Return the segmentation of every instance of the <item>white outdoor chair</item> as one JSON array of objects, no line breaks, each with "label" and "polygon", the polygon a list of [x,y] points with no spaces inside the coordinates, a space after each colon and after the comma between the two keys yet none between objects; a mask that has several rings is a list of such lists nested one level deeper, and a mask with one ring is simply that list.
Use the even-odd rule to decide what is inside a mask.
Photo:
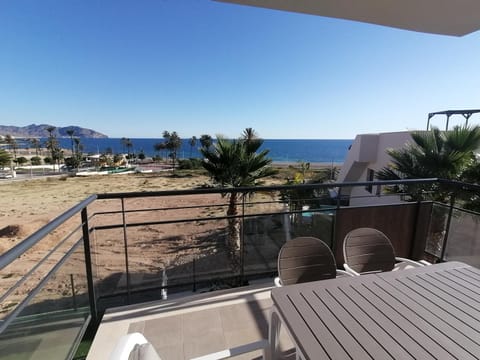
[{"label": "white outdoor chair", "polygon": [[[125,335],[120,338],[117,343],[108,360],[162,360],[150,342],[140,333],[137,332]],[[193,358],[190,360],[217,360],[224,359],[261,349],[263,350],[263,355],[264,359],[266,356],[265,352],[268,351],[268,340],[260,340],[251,343],[213,353],[198,357]]]}]

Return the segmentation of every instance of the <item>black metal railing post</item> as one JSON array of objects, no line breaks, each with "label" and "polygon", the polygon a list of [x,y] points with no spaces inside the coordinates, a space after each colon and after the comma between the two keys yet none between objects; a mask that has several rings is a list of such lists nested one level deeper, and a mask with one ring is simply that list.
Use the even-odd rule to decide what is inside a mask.
[{"label": "black metal railing post", "polygon": [[82,231],[83,235],[84,252],[86,271],[87,281],[87,285],[89,297],[90,310],[93,321],[96,322],[98,319],[98,312],[96,298],[93,276],[93,270],[91,256],[90,235],[90,231],[89,227],[88,218],[87,208],[86,207],[81,210]]},{"label": "black metal railing post", "polygon": [[[415,245],[415,244],[417,237],[417,233],[419,221],[420,211],[421,206],[422,202],[421,191],[420,189],[417,193],[417,200],[415,210],[415,220],[413,228],[411,241],[410,248],[410,252],[409,256],[410,258],[414,258],[414,251],[416,250]],[[424,254],[425,252],[425,244],[424,246]]]},{"label": "black metal railing post", "polygon": [[336,232],[337,226],[336,228],[338,214],[339,214],[341,206],[341,195],[342,189],[340,186],[338,189],[336,205],[334,218],[332,220],[331,242],[331,249],[334,254],[336,254],[337,249]]},{"label": "black metal railing post", "polygon": [[122,218],[123,230],[124,249],[125,261],[126,276],[127,296],[127,302],[130,303],[131,290],[130,285],[129,259],[128,254],[128,249],[127,228],[126,222],[125,207],[125,200],[123,196],[121,199]]},{"label": "black metal railing post", "polygon": [[194,257],[192,263],[193,279],[193,292],[196,292],[197,288],[196,290],[196,257]]},{"label": "black metal railing post", "polygon": [[452,215],[453,213],[454,206],[455,200],[455,195],[452,191],[452,193],[450,193],[450,205],[449,210],[446,227],[445,228],[445,234],[444,234],[442,246],[440,258],[441,261],[445,261],[445,255],[450,228]]},{"label": "black metal railing post", "polygon": [[245,232],[244,230],[245,226],[245,201],[246,193],[242,193],[242,225],[240,231],[241,240],[240,259],[241,264],[240,271],[240,285],[244,285],[244,278],[245,256],[245,240],[244,236]]}]

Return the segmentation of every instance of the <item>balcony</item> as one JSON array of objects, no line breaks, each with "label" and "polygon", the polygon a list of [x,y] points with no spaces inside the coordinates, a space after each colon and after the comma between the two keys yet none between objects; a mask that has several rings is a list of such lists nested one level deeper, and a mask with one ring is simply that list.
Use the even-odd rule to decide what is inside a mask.
[{"label": "balcony", "polygon": [[[458,200],[460,194],[477,195],[479,186],[434,179],[397,182],[346,183],[235,189],[239,199],[237,215],[226,216],[229,189],[214,189],[93,195],[60,216],[1,256],[0,263],[2,282],[0,294],[0,359],[47,358],[72,359],[86,331],[96,333],[88,359],[105,358],[120,335],[139,330],[144,333],[166,359],[189,358],[266,337],[270,301],[269,292],[275,275],[278,250],[286,240],[297,236],[311,235],[322,239],[333,249],[338,264],[342,264],[342,242],[346,233],[356,227],[368,226],[380,229],[391,238],[398,256],[435,261],[459,260],[480,267],[480,244],[477,213],[462,209]],[[450,201],[446,204],[427,200],[428,194],[417,202],[398,202],[398,195],[393,196],[390,205],[372,205],[372,199],[390,196],[385,190],[389,186],[434,186],[450,191]],[[352,187],[367,185],[375,187],[368,206],[350,207],[342,194]],[[226,245],[231,219],[238,219],[241,250],[237,255],[238,265],[232,269],[232,258]],[[294,356],[288,336],[282,336],[281,341],[286,357]],[[338,196],[333,199],[328,195],[334,187]]]}]

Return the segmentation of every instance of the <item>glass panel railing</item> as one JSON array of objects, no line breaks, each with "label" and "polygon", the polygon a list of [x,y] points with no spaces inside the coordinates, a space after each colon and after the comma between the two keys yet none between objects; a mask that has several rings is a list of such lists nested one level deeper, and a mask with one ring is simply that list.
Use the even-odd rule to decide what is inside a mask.
[{"label": "glass panel railing", "polygon": [[242,223],[243,259],[242,257],[243,275],[248,276],[260,276],[270,275],[277,270],[277,258],[279,250],[284,243],[291,237],[291,228],[288,214],[249,216],[244,218]]},{"label": "glass panel railing", "polygon": [[[0,335],[0,359],[70,359],[89,321],[90,312],[86,279],[83,242],[79,241],[74,245],[60,258],[53,261],[54,266],[40,279],[37,271],[31,274],[25,282],[3,299],[2,319],[0,325],[2,331]],[[53,263],[47,259],[45,263]]]},{"label": "glass panel railing", "polygon": [[429,226],[426,240],[425,251],[426,252],[438,258],[441,258],[443,245],[444,245],[447,223],[448,218],[449,214],[449,207],[445,205],[437,203],[434,203],[432,207]]},{"label": "glass panel railing", "polygon": [[476,267],[480,267],[480,214],[471,212],[464,211],[459,209],[454,209],[451,218],[447,241],[446,243],[444,260],[450,261],[454,260],[464,262]]},{"label": "glass panel railing", "polygon": [[[96,288],[100,308],[115,306],[130,303],[159,299],[165,296],[164,287],[168,287],[168,293],[174,293],[186,290],[195,290],[199,286],[213,286],[220,280],[233,275],[229,270],[228,253],[225,247],[225,239],[228,223],[226,216],[225,200],[219,193],[205,196],[191,195],[185,196],[151,197],[146,201],[136,198],[108,200],[113,203],[108,209],[120,209],[119,212],[98,212],[93,223],[97,224],[92,239],[92,247]],[[124,203],[119,208],[118,203]]]},{"label": "glass panel railing", "polygon": [[[315,236],[332,245],[334,209],[330,206],[319,206],[317,199],[296,200],[295,207],[300,203],[317,204],[317,208],[310,207],[292,212],[287,204],[282,200],[279,192],[262,192],[245,195],[237,194],[236,215],[230,215],[228,198],[219,194],[148,197],[148,201],[140,198],[111,199],[96,203],[97,209],[108,209],[108,211],[97,211],[91,223],[96,225],[91,239],[96,289],[100,308],[159,299],[166,296],[165,287],[169,295],[184,291],[199,291],[216,289],[246,283],[247,277],[272,276],[276,272],[278,251],[287,240],[300,236]],[[229,249],[229,241],[235,237],[240,250],[233,256]]]}]

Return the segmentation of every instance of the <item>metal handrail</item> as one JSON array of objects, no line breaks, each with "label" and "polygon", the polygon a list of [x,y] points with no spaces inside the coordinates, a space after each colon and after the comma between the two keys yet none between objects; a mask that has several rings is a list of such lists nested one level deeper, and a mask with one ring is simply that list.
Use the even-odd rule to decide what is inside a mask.
[{"label": "metal handrail", "polygon": [[36,244],[42,239],[65,222],[97,199],[97,195],[91,195],[80,203],[74,206],[47,224],[18,244],[9,250],[0,257],[0,270],[4,268]]},{"label": "metal handrail", "polygon": [[47,259],[63,245],[80,229],[81,229],[81,225],[76,228],[63,239],[56,245],[41,259],[20,279],[9,289],[2,295],[0,295],[0,303],[5,300],[8,296],[25,282],[28,278],[32,274],[41,266],[42,266]]},{"label": "metal handrail", "polygon": [[149,192],[108,193],[98,194],[96,195],[99,200],[125,198],[152,197],[166,196],[183,195],[220,194],[233,192],[237,193],[258,192],[268,191],[308,189],[331,188],[337,188],[354,187],[372,185],[382,185],[386,186],[412,184],[430,184],[440,182],[440,179],[436,178],[429,178],[427,179],[411,179],[358,182],[326,183],[310,184],[263,186],[242,187],[228,188],[189,189],[181,190],[169,190]]},{"label": "metal handrail", "polygon": [[79,246],[82,242],[82,239],[75,243],[72,247],[55,265],[48,273],[29,293],[15,308],[7,317],[0,322],[0,333],[2,333],[6,328],[21,312],[37,294],[50,279],[57,271],[69,258]]}]

